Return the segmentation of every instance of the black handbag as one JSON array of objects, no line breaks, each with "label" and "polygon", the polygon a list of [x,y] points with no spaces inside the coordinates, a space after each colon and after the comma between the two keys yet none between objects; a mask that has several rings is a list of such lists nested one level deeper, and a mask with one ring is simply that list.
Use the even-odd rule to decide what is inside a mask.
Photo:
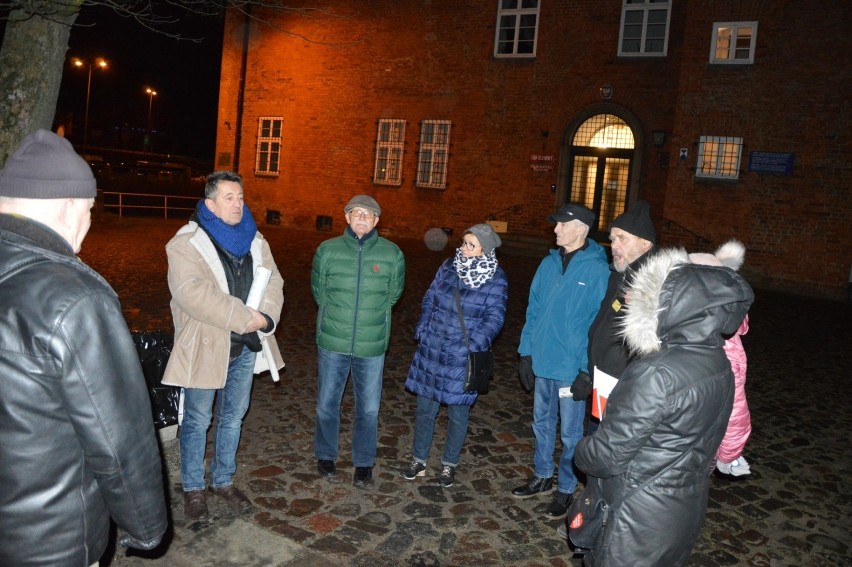
[{"label": "black handbag", "polygon": [[610,507],[603,498],[600,479],[596,477],[588,477],[589,482],[579,497],[573,499],[572,503],[567,513],[567,518],[569,519],[568,532],[570,540],[577,548],[590,549],[594,548],[606,524]]},{"label": "black handbag", "polygon": [[463,336],[468,349],[467,364],[467,371],[464,386],[464,391],[469,393],[474,392],[481,394],[486,394],[489,390],[489,382],[493,375],[493,353],[490,351],[470,352],[470,347],[462,314],[459,290],[457,286],[455,296],[457,307],[457,312]]}]

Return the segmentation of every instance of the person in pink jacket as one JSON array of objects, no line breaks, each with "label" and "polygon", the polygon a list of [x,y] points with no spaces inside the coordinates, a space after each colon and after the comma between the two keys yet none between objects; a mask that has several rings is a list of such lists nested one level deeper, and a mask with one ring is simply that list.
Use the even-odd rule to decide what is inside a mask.
[{"label": "person in pink jacket", "polygon": [[[743,450],[751,432],[751,420],[745,392],[747,359],[741,338],[749,330],[749,319],[747,315],[735,333],[725,341],[724,350],[730,362],[735,379],[735,394],[732,411],[726,432],[717,452],[716,467],[723,474],[734,476],[742,476],[750,474],[750,465],[742,455]],[[737,271],[744,261],[745,248],[743,244],[733,239],[720,247],[714,254],[702,253],[689,254],[690,261],[697,264],[727,267]]]}]

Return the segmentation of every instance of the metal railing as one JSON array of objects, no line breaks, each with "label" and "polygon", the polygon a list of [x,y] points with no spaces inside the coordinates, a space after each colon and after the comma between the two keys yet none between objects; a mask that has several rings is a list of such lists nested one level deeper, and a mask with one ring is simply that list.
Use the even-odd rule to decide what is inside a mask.
[{"label": "metal railing", "polygon": [[712,243],[710,240],[700,235],[686,227],[666,217],[660,217],[659,220],[666,225],[666,229],[671,230],[672,226],[692,236],[694,240],[694,245],[702,247],[703,246],[708,246]]},{"label": "metal railing", "polygon": [[[194,203],[198,201],[198,197],[193,197],[155,194],[111,192],[101,191],[102,199],[102,205],[104,209],[117,209],[119,216],[123,216],[125,210],[143,209],[148,210],[162,210],[164,218],[168,218],[169,211],[195,211]],[[190,202],[194,205],[190,207],[183,206],[186,202]]]}]

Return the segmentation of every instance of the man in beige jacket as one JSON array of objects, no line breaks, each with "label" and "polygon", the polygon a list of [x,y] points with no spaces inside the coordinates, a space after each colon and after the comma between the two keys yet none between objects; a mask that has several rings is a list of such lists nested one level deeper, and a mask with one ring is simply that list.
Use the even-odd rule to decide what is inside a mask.
[{"label": "man in beige jacket", "polygon": [[[180,229],[166,247],[168,259],[168,283],[172,297],[171,306],[175,328],[174,345],[162,383],[184,387],[183,419],[180,430],[181,477],[184,494],[184,511],[187,522],[206,522],[209,518],[206,495],[204,462],[207,432],[212,420],[213,404],[216,399],[217,421],[213,429],[214,452],[210,465],[210,491],[239,513],[248,513],[254,508],[246,495],[233,484],[241,426],[250,402],[253,374],[281,368],[283,364],[274,334],[283,304],[283,281],[272,257],[269,245],[259,232],[243,197],[242,178],[232,171],[217,171],[208,176],[205,193],[189,223]],[[256,310],[245,304],[260,267],[272,273]]]}]

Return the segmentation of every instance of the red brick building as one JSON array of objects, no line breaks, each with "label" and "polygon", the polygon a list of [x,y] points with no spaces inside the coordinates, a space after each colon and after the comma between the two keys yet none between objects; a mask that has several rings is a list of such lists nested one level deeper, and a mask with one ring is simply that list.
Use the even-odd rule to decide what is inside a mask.
[{"label": "red brick building", "polygon": [[250,205],[258,219],[298,228],[343,230],[342,206],[353,193],[372,193],[384,208],[379,230],[390,237],[421,237],[431,227],[453,228],[455,240],[466,226],[488,219],[506,223],[505,241],[548,241],[552,235],[546,216],[565,200],[583,201],[600,213],[597,238],[605,240],[610,220],[638,197],[650,201],[660,244],[707,250],[734,236],[749,249],[743,271],[754,285],[839,298],[846,296],[851,259],[852,222],[849,104],[852,9],[849,2],[621,0],[332,0],[326,10],[304,0],[289,3],[306,11],[230,13],[226,20],[218,122],[216,167],[236,169],[244,176]]}]

